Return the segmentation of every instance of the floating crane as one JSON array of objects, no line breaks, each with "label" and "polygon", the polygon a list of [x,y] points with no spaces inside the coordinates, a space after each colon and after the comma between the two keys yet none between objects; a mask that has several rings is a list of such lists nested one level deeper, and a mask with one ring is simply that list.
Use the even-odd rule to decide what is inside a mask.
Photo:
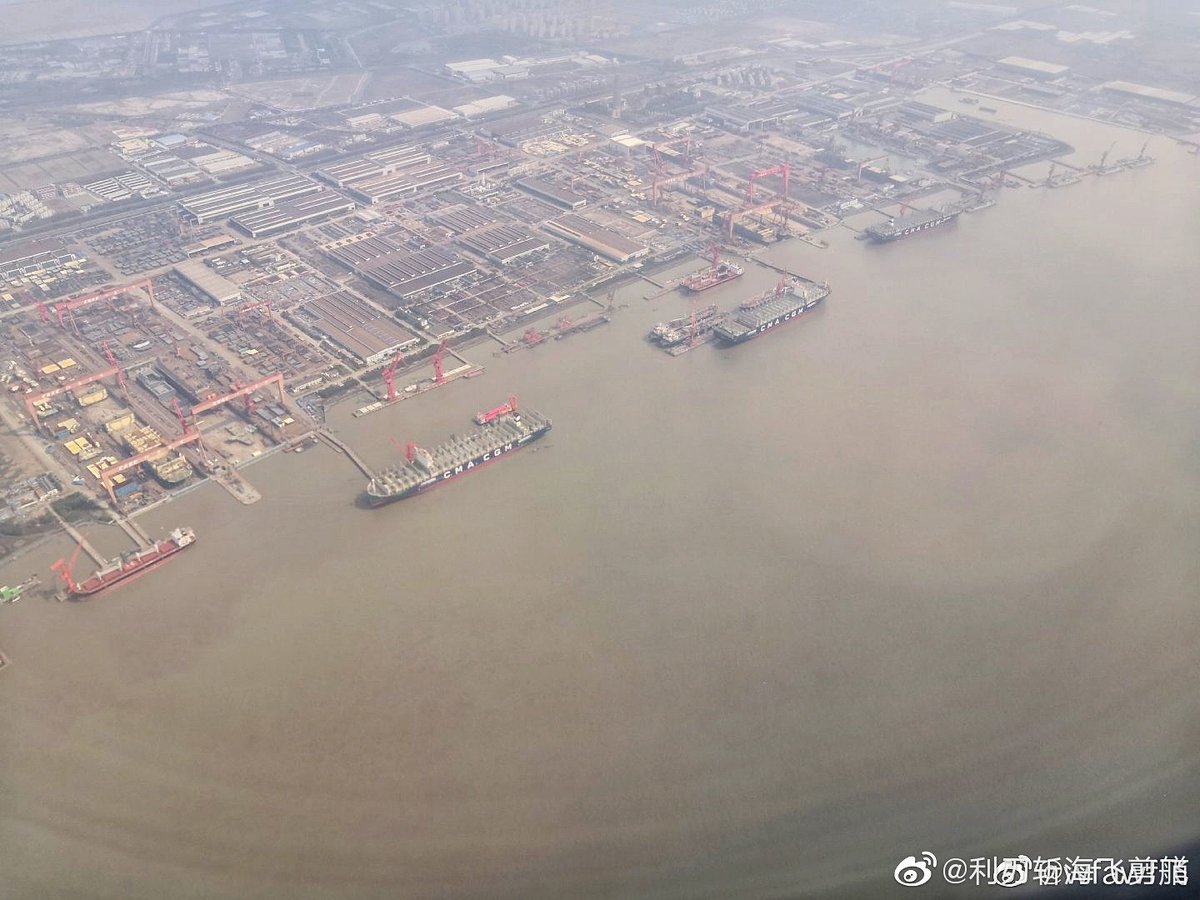
[{"label": "floating crane", "polygon": [[508,402],[490,410],[478,412],[475,418],[476,423],[480,425],[488,424],[503,415],[515,413],[518,408],[516,395],[513,394],[508,397]]},{"label": "floating crane", "polygon": [[719,244],[714,241],[710,245],[708,249],[711,256],[712,262],[711,268],[714,272],[718,269],[720,260],[721,248]]}]

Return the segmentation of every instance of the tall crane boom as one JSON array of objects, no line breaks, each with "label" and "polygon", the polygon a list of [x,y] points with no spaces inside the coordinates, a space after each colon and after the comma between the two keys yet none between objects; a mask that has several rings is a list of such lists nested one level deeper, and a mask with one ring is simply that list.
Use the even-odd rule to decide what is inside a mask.
[{"label": "tall crane boom", "polygon": [[443,363],[446,347],[446,341],[443,340],[433,357],[433,362],[435,373],[435,384],[440,385],[444,382]]}]

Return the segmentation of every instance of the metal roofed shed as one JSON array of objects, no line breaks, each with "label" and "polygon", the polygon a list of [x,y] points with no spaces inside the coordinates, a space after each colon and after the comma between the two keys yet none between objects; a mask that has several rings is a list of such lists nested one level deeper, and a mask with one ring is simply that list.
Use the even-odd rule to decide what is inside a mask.
[{"label": "metal roofed shed", "polygon": [[997,65],[1030,76],[1043,79],[1051,79],[1059,77],[1070,71],[1068,66],[1016,56],[1008,56],[997,61]]},{"label": "metal roofed shed", "polygon": [[609,230],[600,227],[580,216],[566,215],[546,223],[543,227],[547,230],[576,244],[619,263],[624,263],[649,253],[649,248]]},{"label": "metal roofed shed", "polygon": [[1100,88],[1107,91],[1175,105],[1195,105],[1199,98],[1195,95],[1120,80],[1103,83]]},{"label": "metal roofed shed", "polygon": [[173,270],[180,278],[219,305],[225,305],[238,301],[241,297],[240,288],[230,280],[215,272],[201,261],[192,259],[176,264]]},{"label": "metal roofed shed", "polygon": [[575,211],[586,205],[586,198],[581,195],[538,178],[526,178],[516,182],[516,186],[527,192],[567,210]]}]

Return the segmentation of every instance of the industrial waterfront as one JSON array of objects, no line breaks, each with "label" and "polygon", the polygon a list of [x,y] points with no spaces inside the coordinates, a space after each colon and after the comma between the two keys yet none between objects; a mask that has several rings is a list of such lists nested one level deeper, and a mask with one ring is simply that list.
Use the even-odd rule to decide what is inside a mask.
[{"label": "industrial waterfront", "polygon": [[[354,506],[364,477],[325,445],[256,462],[247,472],[263,499],[243,507],[212,485],[174,498],[137,519],[153,539],[186,522],[200,535],[198,547],[109,600],[83,605],[28,601],[5,611],[0,839],[13,896],[304,898],[763,897],[884,895],[897,860],[926,848],[948,855],[1154,855],[1194,839],[1200,770],[1200,706],[1190,677],[1200,663],[1198,388],[1200,160],[1160,137],[1152,166],[1051,191],[1013,190],[988,212],[895,244],[866,246],[847,228],[823,233],[826,250],[793,240],[763,251],[761,258],[835,286],[823,308],[751,344],[682,356],[636,351],[652,323],[686,313],[687,301],[638,281],[618,290],[608,328],[487,360],[487,377],[456,382],[364,417],[338,404],[327,424],[378,469],[398,458],[393,438],[434,444],[513,391],[556,420],[540,446],[445,490],[369,513]],[[1067,142],[1089,161],[1117,138],[1136,148],[1141,135],[995,101],[999,117]],[[727,306],[774,283],[778,274],[751,262],[745,276],[703,295]],[[9,582],[71,551],[66,539],[35,548],[5,568]],[[88,537],[109,554],[129,540],[93,527]]]}]

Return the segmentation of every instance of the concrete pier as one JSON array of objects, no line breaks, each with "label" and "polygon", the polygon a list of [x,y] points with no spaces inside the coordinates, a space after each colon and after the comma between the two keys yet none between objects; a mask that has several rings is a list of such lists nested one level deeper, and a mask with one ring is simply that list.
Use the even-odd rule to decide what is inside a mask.
[{"label": "concrete pier", "polygon": [[360,457],[346,444],[331,433],[325,430],[316,432],[329,446],[345,455],[369,479],[375,478],[374,473]]},{"label": "concrete pier", "polygon": [[105,565],[108,561],[102,556],[95,549],[77,529],[69,523],[55,510],[51,507],[46,507],[50,513],[63,528],[99,566]]}]

